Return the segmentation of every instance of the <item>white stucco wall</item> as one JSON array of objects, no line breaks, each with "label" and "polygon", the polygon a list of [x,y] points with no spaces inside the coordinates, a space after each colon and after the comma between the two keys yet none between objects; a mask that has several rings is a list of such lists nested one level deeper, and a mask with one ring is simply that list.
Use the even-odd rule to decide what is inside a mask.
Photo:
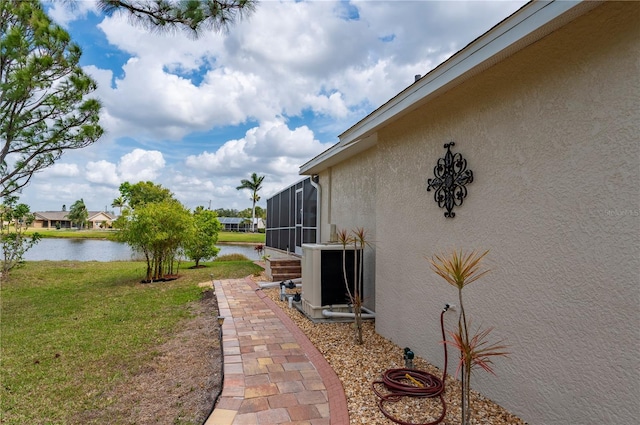
[{"label": "white stucco wall", "polygon": [[[640,56],[639,3],[606,3],[380,131],[376,147],[320,175],[332,181],[323,196],[323,208],[339,227],[363,226],[374,230],[377,332],[441,366],[443,359],[438,316],[445,302],[457,304],[457,291],[433,274],[425,257],[454,248],[490,250],[487,264],[492,273],[465,289],[466,310],[475,323],[495,327],[494,338],[504,338],[511,347],[511,358],[495,360],[497,376],[477,373],[472,386],[532,424],[635,423],[640,414],[640,330]],[[453,219],[445,219],[426,186],[437,160],[445,154],[444,142],[455,141],[453,151],[463,153],[475,175],[469,194]],[[450,327],[457,319],[452,314],[447,322]]]},{"label": "white stucco wall", "polygon": [[[344,229],[350,232],[359,228],[365,229],[368,240],[375,246],[376,242],[376,188],[377,182],[375,170],[377,163],[376,149],[372,148],[362,153],[357,157],[331,168],[319,175],[319,183],[322,187],[321,212],[321,242],[330,242],[330,225],[334,224],[338,230]],[[364,267],[364,305],[373,311],[376,305],[374,281],[374,274],[376,257],[372,248],[366,248],[365,252]]]}]

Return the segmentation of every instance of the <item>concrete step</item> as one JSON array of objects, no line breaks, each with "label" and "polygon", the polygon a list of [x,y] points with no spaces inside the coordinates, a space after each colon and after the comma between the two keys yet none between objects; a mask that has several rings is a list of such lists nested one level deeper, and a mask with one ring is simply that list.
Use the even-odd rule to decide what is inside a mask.
[{"label": "concrete step", "polygon": [[275,273],[275,272],[286,273],[300,273],[301,271],[301,267],[300,265],[296,266],[275,266],[275,268],[272,264],[271,270]]},{"label": "concrete step", "polygon": [[285,274],[281,274],[273,275],[271,281],[276,282],[280,282],[299,278],[301,277],[301,273],[283,273]]},{"label": "concrete step", "polygon": [[279,267],[296,266],[300,266],[301,264],[301,260],[299,259],[272,259],[274,260],[269,260],[272,265],[272,266]]},{"label": "concrete step", "polygon": [[301,263],[300,259],[274,259],[267,261],[267,269],[266,267],[267,276],[270,277],[271,281],[280,281],[290,279],[300,278],[302,274],[301,271]]}]

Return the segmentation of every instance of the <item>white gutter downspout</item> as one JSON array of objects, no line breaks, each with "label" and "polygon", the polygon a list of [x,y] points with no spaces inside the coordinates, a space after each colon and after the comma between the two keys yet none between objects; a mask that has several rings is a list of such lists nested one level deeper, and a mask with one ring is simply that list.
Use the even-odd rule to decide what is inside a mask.
[{"label": "white gutter downspout", "polygon": [[322,205],[321,201],[322,197],[321,198],[322,192],[321,187],[318,182],[320,177],[316,174],[311,176],[310,181],[311,185],[317,190],[317,197],[316,220],[316,225],[317,229],[316,234],[316,243],[321,243],[321,215]]}]

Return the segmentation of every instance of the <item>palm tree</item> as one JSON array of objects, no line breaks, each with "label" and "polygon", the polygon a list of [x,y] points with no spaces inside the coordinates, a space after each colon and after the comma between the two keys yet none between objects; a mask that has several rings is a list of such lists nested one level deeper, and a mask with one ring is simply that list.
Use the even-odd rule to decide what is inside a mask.
[{"label": "palm tree", "polygon": [[75,202],[70,208],[68,215],[68,217],[71,222],[76,224],[79,229],[83,229],[87,221],[88,217],[88,211],[84,202],[83,199],[80,199]]},{"label": "palm tree", "polygon": [[260,198],[258,192],[262,187],[262,183],[265,177],[266,176],[258,176],[255,172],[251,174],[251,180],[245,179],[241,179],[241,185],[236,188],[238,190],[247,189],[251,190],[252,194],[250,198],[252,201],[252,232],[255,232],[255,209],[256,203]]},{"label": "palm tree", "polygon": [[122,208],[125,204],[125,201],[123,197],[121,196],[119,197],[114,199],[111,205],[112,207],[116,207],[119,208],[119,215],[122,215]]}]

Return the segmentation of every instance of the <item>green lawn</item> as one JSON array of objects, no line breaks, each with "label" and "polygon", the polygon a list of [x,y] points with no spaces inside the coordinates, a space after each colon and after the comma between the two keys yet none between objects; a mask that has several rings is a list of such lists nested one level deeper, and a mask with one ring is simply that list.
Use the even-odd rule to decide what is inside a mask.
[{"label": "green lawn", "polygon": [[29,229],[24,233],[29,234],[38,233],[41,237],[48,238],[69,238],[92,239],[114,239],[115,231],[111,230],[86,230],[64,229]]},{"label": "green lawn", "polygon": [[0,286],[0,421],[4,425],[33,424],[73,424],[73,417],[81,411],[104,408],[109,402],[102,395],[144,365],[155,355],[154,348],[166,340],[189,315],[188,303],[199,298],[203,289],[198,287],[198,283],[211,280],[211,274],[217,279],[243,277],[262,270],[250,261],[205,263],[209,267],[191,270],[180,270],[180,278],[174,281],[150,284],[139,283],[144,276],[146,264],[142,262],[27,262],[25,267],[11,271],[10,280]]},{"label": "green lawn", "polygon": [[218,236],[218,242],[223,243],[235,242],[240,243],[265,243],[265,234],[263,233],[228,232],[220,232]]},{"label": "green lawn", "polygon": [[[25,233],[30,234],[36,232],[43,237],[62,238],[80,238],[103,239],[114,239],[115,230],[97,230],[49,229],[30,229]],[[219,232],[218,243],[228,243],[232,242],[239,243],[265,243],[265,233],[227,232]]]}]

